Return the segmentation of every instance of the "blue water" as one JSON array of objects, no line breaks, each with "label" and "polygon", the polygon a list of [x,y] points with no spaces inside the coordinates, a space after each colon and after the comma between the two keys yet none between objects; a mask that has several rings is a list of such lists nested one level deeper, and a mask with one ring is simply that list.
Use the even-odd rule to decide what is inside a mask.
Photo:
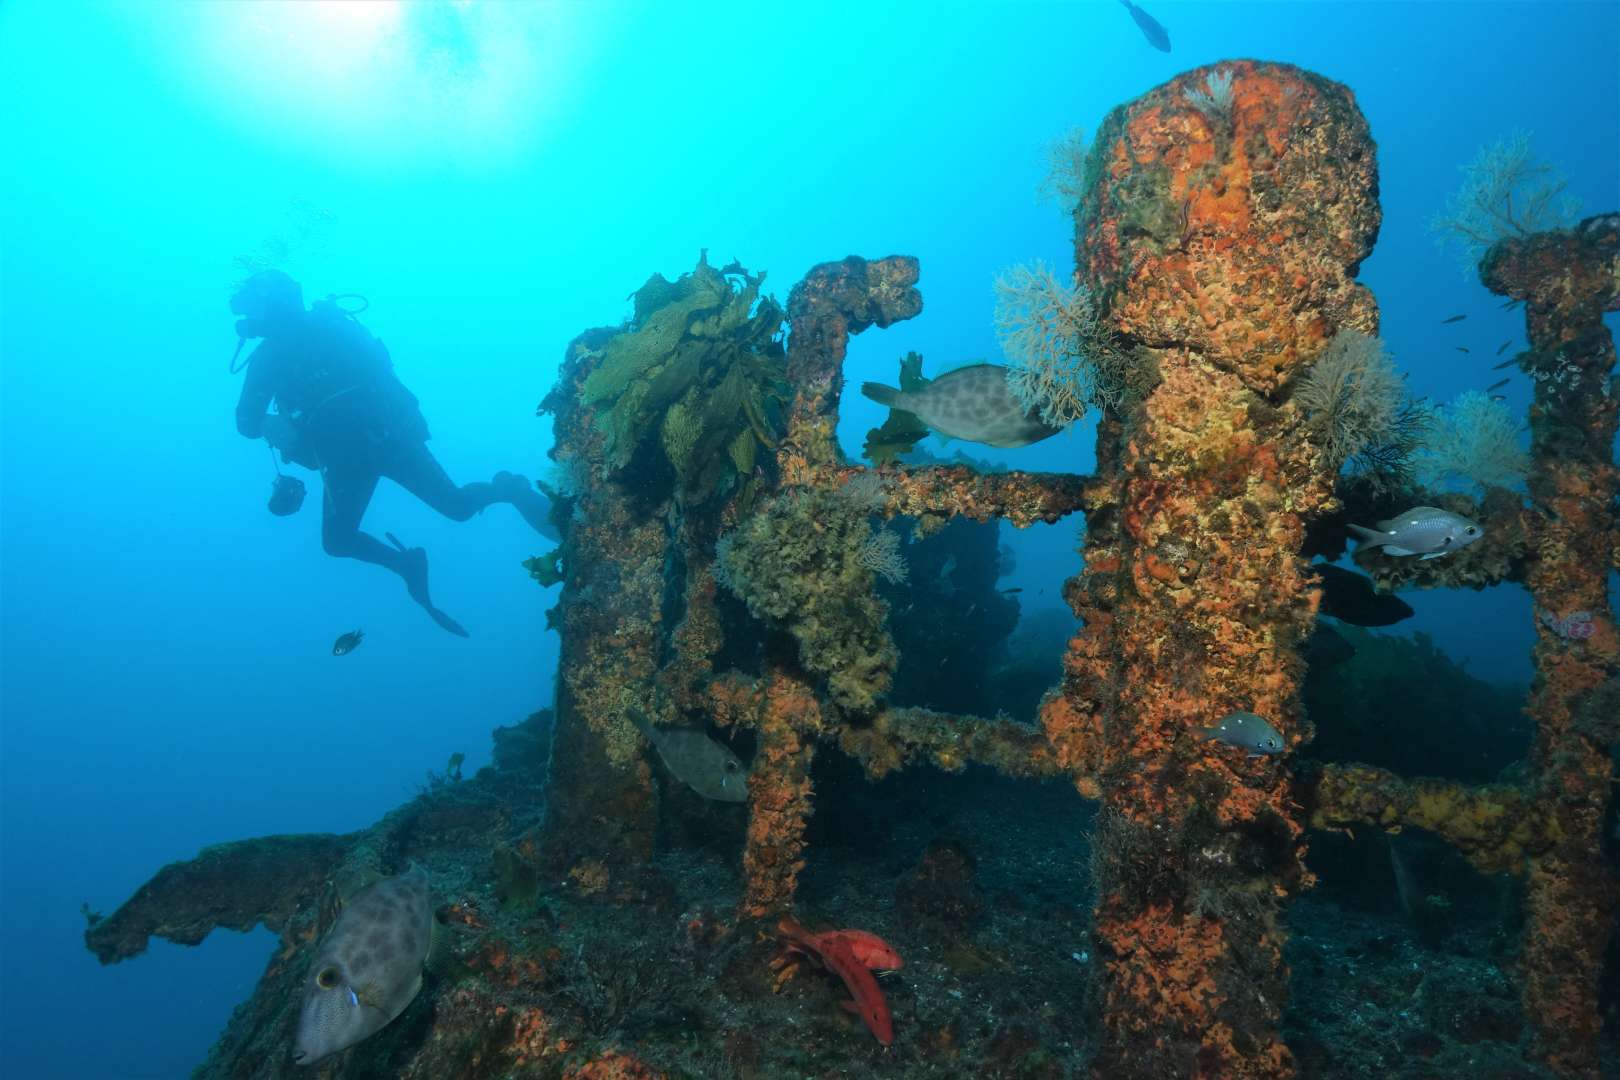
[{"label": "blue water", "polygon": [[[3,333],[3,791],[0,795],[0,1068],[13,1077],[177,1077],[197,1063],[270,954],[271,934],[218,934],[195,950],[158,943],[138,960],[103,969],[82,946],[81,902],[109,911],[160,866],[216,842],[268,833],[349,830],[371,823],[459,750],[471,771],[487,759],[488,731],[551,702],[557,651],[543,614],[556,597],[526,580],[519,561],[548,547],[504,505],[464,525],[445,521],[385,483],[366,521],[432,553],[435,598],[473,632],[459,641],[425,620],[390,574],[321,554],[316,502],[288,520],[264,512],[271,471],[264,447],[235,434],[229,296],[242,256],[315,225],[281,260],[312,296],[355,290],[372,300],[364,322],[385,341],[433,427],[433,450],[457,480],[484,479],[501,467],[543,475],[551,429],[533,414],[575,332],[618,321],[647,275],[690,270],[700,249],[765,270],[779,298],[814,264],[848,254],[920,256],[923,317],[855,340],[847,375],[888,379],[908,348],[941,365],[999,355],[991,324],[993,274],[1020,260],[1070,268],[1068,222],[1034,197],[1048,141],[1189,67],[1233,56],[1292,61],[1353,86],[1380,147],[1384,232],[1362,275],[1381,301],[1384,334],[1417,392],[1443,398],[1493,382],[1491,351],[1523,325],[1439,252],[1423,227],[1481,144],[1523,126],[1591,213],[1620,206],[1620,7],[1613,3],[1147,4],[1172,33],[1173,54],[1153,52],[1117,3],[702,5],[640,3],[357,5],[12,2],[0,7],[0,108],[4,108]],[[1413,597],[1416,627],[1495,677],[1528,678],[1529,602],[1513,590]],[[1017,535],[1025,600],[1074,569],[1074,522]],[[1087,470],[1093,455],[1084,430],[1020,452],[968,451],[1022,468]],[[851,396],[841,431],[854,448],[880,410]],[[358,652],[334,660],[331,639],[359,625],[368,635]],[[1529,400],[1522,378],[1507,393],[1515,411]]]}]

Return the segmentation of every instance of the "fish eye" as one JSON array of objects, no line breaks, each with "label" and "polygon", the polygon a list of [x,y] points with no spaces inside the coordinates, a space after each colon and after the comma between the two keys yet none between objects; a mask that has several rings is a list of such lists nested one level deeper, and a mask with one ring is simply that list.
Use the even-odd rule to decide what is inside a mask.
[{"label": "fish eye", "polygon": [[1471,536],[1478,534],[1478,527],[1471,525],[1465,528],[1465,534]]},{"label": "fish eye", "polygon": [[724,768],[729,773],[735,773],[739,766],[737,761],[726,761]]},{"label": "fish eye", "polygon": [[320,989],[327,990],[335,988],[339,982],[339,973],[335,967],[326,967],[319,972],[316,977],[316,984]]}]

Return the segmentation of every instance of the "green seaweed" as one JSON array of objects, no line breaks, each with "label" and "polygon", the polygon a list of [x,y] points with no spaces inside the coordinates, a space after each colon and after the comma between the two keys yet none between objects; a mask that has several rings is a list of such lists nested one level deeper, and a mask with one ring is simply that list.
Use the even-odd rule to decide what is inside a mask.
[{"label": "green seaweed", "polygon": [[627,468],[643,447],[653,447],[673,475],[674,492],[687,504],[700,503],[719,493],[741,492],[746,500],[753,494],[758,445],[774,448],[778,440],[778,418],[789,394],[783,371],[785,352],[780,339],[786,315],[775,299],[759,295],[764,276],[729,268],[725,275],[709,266],[704,254],[693,271],[672,282],[655,273],[633,296],[633,321],[604,345],[597,365],[581,387],[582,404],[599,407],[596,424],[605,437],[606,462],[614,471]]},{"label": "green seaweed", "polygon": [[503,844],[493,847],[490,876],[493,884],[493,891],[502,911],[529,914],[536,909],[540,890],[540,878],[537,869],[511,847]]},{"label": "green seaweed", "polygon": [[533,579],[543,587],[550,587],[563,581],[565,576],[561,564],[562,550],[560,547],[545,554],[524,560],[523,565]]},{"label": "green seaweed", "polygon": [[[916,443],[929,434],[930,430],[914,413],[892,408],[882,426],[869,430],[863,448],[863,455],[877,466],[897,461],[899,456],[912,450]],[[919,391],[931,382],[921,374],[923,356],[915,352],[909,352],[900,361],[900,389],[905,392]]]}]

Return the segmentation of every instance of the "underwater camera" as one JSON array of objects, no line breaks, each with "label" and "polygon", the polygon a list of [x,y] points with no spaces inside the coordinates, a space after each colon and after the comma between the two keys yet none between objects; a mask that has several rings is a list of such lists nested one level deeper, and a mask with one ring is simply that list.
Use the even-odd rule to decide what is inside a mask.
[{"label": "underwater camera", "polygon": [[305,486],[302,481],[295,477],[279,473],[272,483],[272,491],[267,505],[270,512],[277,516],[289,516],[299,510],[305,497]]}]

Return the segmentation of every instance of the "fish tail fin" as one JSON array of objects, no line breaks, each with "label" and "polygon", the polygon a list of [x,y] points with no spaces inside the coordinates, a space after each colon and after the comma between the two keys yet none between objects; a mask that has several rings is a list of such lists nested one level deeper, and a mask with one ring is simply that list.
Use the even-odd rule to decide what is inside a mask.
[{"label": "fish tail fin", "polygon": [[357,894],[365,889],[386,879],[386,875],[374,864],[363,864],[358,866],[342,868],[334,875],[333,884],[339,906],[345,906]]},{"label": "fish tail fin", "polygon": [[777,931],[780,936],[787,940],[795,942],[806,942],[813,939],[813,935],[794,919],[789,916],[782,916],[777,925]]},{"label": "fish tail fin", "polygon": [[863,382],[861,386],[861,394],[882,405],[892,408],[903,408],[899,403],[903,394],[902,390],[879,383],[871,382]]},{"label": "fish tail fin", "polygon": [[429,947],[423,962],[424,970],[440,978],[450,975],[458,970],[457,958],[452,950],[449,929],[435,917],[430,920]]},{"label": "fish tail fin", "polygon": [[654,730],[651,724],[639,709],[631,708],[627,710],[629,718],[638,731],[650,741],[654,742]]},{"label": "fish tail fin", "polygon": [[1388,537],[1384,534],[1369,528],[1354,524],[1348,524],[1348,528],[1361,542],[1360,546],[1375,547],[1387,542]]}]

